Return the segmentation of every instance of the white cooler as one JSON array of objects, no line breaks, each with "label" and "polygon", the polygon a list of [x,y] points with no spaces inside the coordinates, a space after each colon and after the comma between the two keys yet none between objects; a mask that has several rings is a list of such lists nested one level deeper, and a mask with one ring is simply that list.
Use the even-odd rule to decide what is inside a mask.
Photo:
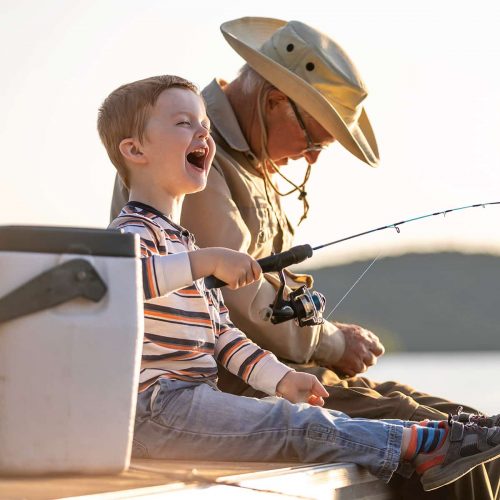
[{"label": "white cooler", "polygon": [[0,228],[0,474],[87,473],[113,473],[125,470],[129,466],[143,333],[143,308],[138,236],[114,230],[6,226]]}]

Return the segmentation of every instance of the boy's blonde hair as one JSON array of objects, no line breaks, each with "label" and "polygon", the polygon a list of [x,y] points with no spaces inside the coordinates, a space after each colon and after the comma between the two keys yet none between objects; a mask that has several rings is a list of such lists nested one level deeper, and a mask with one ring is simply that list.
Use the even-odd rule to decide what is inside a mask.
[{"label": "boy's blonde hair", "polygon": [[190,81],[174,75],[162,75],[141,80],[120,86],[105,99],[98,112],[97,128],[102,142],[106,148],[109,158],[116,168],[125,185],[129,188],[127,167],[119,148],[120,142],[124,139],[131,137],[137,137],[141,143],[144,137],[146,123],[152,109],[161,93],[170,88],[186,88],[200,96],[199,88]]}]

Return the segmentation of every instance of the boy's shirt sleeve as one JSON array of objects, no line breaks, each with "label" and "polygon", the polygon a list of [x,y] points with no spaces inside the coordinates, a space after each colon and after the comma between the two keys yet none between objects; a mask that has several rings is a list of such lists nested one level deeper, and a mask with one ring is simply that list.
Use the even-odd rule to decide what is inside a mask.
[{"label": "boy's shirt sleeve", "polygon": [[175,291],[186,287],[192,285],[193,281],[189,256],[187,252],[182,252],[165,255],[160,255],[159,252],[165,253],[165,241],[162,242],[162,235],[160,230],[156,231],[151,225],[137,218],[133,223],[130,221],[123,225],[115,226],[127,232],[139,234],[140,238],[140,242],[143,288],[144,296],[145,300],[168,295]]},{"label": "boy's shirt sleeve", "polygon": [[218,289],[212,296],[215,302],[216,299],[219,312],[219,321],[215,329],[216,336],[215,351],[215,357],[224,367],[254,388],[271,395],[276,395],[276,386],[285,375],[293,369],[280,362],[272,353],[261,348],[246,337],[244,333],[235,327],[230,321],[228,311],[222,300],[222,295]]}]

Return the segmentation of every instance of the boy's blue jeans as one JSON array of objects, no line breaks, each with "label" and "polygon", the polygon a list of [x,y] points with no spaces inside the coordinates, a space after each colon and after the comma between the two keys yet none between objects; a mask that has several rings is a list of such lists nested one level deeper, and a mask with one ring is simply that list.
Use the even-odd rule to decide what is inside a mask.
[{"label": "boy's blue jeans", "polygon": [[352,419],[341,412],[314,407],[307,404],[292,404],[283,398],[271,397],[260,399],[250,398],[224,393],[206,383],[186,382],[160,378],[157,383],[138,395],[133,450],[134,457],[236,461],[352,462],[367,468],[372,474],[385,481],[389,480],[399,463],[403,427],[409,422],[394,420],[387,421],[362,419]]}]

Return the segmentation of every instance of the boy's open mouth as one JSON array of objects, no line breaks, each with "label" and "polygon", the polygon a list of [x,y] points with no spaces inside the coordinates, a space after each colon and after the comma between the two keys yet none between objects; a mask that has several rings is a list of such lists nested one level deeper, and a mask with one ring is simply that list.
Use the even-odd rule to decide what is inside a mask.
[{"label": "boy's open mouth", "polygon": [[187,154],[186,158],[189,163],[195,167],[204,171],[205,167],[205,159],[209,149],[203,148],[198,148]]}]

